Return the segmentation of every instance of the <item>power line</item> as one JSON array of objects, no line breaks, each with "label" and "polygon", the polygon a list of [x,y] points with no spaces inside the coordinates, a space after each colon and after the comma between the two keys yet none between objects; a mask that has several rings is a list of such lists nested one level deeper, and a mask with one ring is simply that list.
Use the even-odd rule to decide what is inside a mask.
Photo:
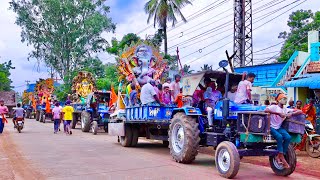
[{"label": "power line", "polygon": [[[277,16],[273,18],[261,25],[253,29],[254,30],[255,30],[261,27],[267,23],[268,23],[279,17],[284,14],[291,10],[307,1],[308,0],[305,0],[300,3],[291,8]],[[291,3],[289,4],[291,5],[301,0],[297,0]]]},{"label": "power line", "polygon": [[[282,13],[274,18],[273,18],[270,20],[264,23],[264,25],[270,22],[284,14],[286,12],[287,12],[292,9],[300,5],[306,1],[306,0],[303,1],[303,2],[297,5],[292,8],[291,8],[283,13]],[[209,55],[207,54],[211,54],[211,53],[216,51],[218,49],[216,49],[208,53],[203,56],[192,61],[191,62],[191,63],[198,60],[203,57]],[[282,42],[278,43],[277,44],[270,47],[266,48],[262,50],[257,51],[255,52],[259,52],[270,48],[278,45],[284,42],[283,40]],[[299,1],[294,1],[296,2],[290,3],[290,5],[297,2]],[[219,49],[227,45],[227,44],[223,45],[222,47],[218,48]],[[278,11],[279,11],[283,8],[280,9],[279,7]],[[287,5],[285,6],[283,7],[285,7],[289,6]],[[261,27],[260,25],[258,28]],[[191,55],[190,53],[188,56]],[[198,52],[198,51],[199,50],[195,51]],[[192,53],[193,54],[196,52]],[[256,22],[258,22],[257,20]]]},{"label": "power line", "polygon": [[208,53],[196,59],[186,63],[184,64],[190,64],[208,55],[224,47],[233,42],[234,41],[231,41],[217,48],[212,51],[211,51]]},{"label": "power line", "polygon": [[[194,16],[194,15],[196,16],[198,16],[194,14],[198,13],[203,10],[210,6],[211,6],[218,2],[220,0],[218,0],[214,2],[205,7],[194,13],[188,16],[187,18]],[[150,25],[149,25],[143,29],[138,32],[137,35],[138,35],[145,31],[153,26],[152,24]],[[177,24],[181,23],[182,21],[183,20],[179,21],[178,20]],[[167,32],[171,31],[173,29],[169,29]],[[178,26],[180,25],[176,26],[176,27],[180,27]]]},{"label": "power line", "polygon": [[[203,37],[214,32],[216,32],[216,31],[224,28],[227,27],[228,23],[232,24],[231,23],[234,21],[232,20],[230,21],[229,21],[225,23],[218,27],[213,27],[215,28],[205,31],[207,32],[200,33],[200,34],[186,40],[182,42],[176,44],[168,48],[169,50],[174,48],[180,45],[188,43],[194,41],[194,39],[196,39],[200,37]],[[269,17],[267,12],[267,14],[265,14],[259,17],[261,17],[266,16],[264,17]],[[287,7],[285,6],[283,7],[282,7],[276,10],[279,11],[285,7]],[[260,21],[265,18],[263,18],[255,22],[256,23]],[[214,35],[207,38],[207,39],[216,36]],[[264,7],[270,3],[268,3],[266,4],[261,6],[265,6]],[[256,14],[260,12],[259,10],[258,12],[254,13]],[[226,31],[233,29],[234,28],[231,28]],[[203,41],[199,41],[197,42],[201,42]],[[197,44],[195,43],[194,43],[192,44]],[[283,2],[282,0],[281,2]],[[219,34],[221,34],[220,32]]]}]

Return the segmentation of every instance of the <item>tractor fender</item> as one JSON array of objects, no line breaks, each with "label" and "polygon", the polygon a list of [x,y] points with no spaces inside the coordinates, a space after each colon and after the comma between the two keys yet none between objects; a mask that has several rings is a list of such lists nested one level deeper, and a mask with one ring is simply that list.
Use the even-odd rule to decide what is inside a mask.
[{"label": "tractor fender", "polygon": [[174,115],[179,112],[183,112],[184,113],[188,116],[198,116],[202,115],[201,110],[199,108],[189,107],[183,107],[181,108],[174,108],[171,116],[172,119]]}]

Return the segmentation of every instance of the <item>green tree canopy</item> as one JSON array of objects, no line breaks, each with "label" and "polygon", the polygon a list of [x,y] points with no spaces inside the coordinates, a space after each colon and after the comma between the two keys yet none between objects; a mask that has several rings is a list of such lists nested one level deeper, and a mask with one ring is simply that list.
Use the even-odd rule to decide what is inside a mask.
[{"label": "green tree canopy", "polygon": [[105,0],[46,0],[42,1],[38,0],[12,0],[10,3],[10,7],[17,15],[16,24],[22,28],[21,37],[23,42],[33,46],[34,50],[29,53],[29,58],[35,58],[39,61],[44,61],[48,66],[52,67],[57,71],[61,78],[71,82],[71,79],[66,79],[69,73],[78,69],[82,62],[95,53],[106,49],[108,45],[107,41],[101,37],[101,32],[109,32],[115,30],[115,24],[113,24],[111,18],[108,17],[109,11],[109,7],[104,5]]},{"label": "green tree canopy", "polygon": [[278,37],[279,38],[285,39],[285,42],[281,49],[281,51],[280,55],[278,59],[279,62],[284,62],[288,61],[291,56],[294,52],[296,50],[308,52],[308,31],[315,30],[319,30],[320,28],[320,12],[313,13],[311,10],[299,10],[294,12],[289,16],[289,19],[287,23],[287,25],[290,27],[290,31],[288,32],[285,31],[280,33]]},{"label": "green tree canopy", "polygon": [[111,43],[112,47],[109,47],[106,49],[108,53],[118,56],[121,51],[126,47],[124,46],[129,46],[133,43],[138,43],[136,42],[143,40],[140,37],[133,33],[128,33],[130,34],[126,34],[119,42],[116,38],[112,38]]},{"label": "green tree canopy", "polygon": [[11,75],[10,71],[11,69],[15,69],[16,68],[12,66],[12,63],[10,59],[8,62],[1,63],[0,66],[0,91],[10,91],[12,87],[11,86],[12,81],[11,80],[9,77]]},{"label": "green tree canopy", "polygon": [[105,65],[105,77],[101,78],[98,79],[96,84],[98,89],[100,90],[105,89],[105,90],[109,90],[111,89],[111,85],[114,85],[114,87],[117,91],[119,85],[118,78],[119,77],[118,75],[117,68],[115,64],[109,64]]}]

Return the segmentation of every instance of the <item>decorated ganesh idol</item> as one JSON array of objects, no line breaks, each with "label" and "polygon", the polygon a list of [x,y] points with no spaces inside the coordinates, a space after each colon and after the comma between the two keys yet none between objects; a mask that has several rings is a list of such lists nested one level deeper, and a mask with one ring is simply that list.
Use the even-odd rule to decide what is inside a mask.
[{"label": "decorated ganesh idol", "polygon": [[163,59],[158,50],[151,45],[141,42],[130,46],[126,48],[120,55],[120,59],[118,61],[118,70],[120,75],[121,75],[119,80],[126,79],[127,82],[133,82],[141,87],[148,82],[149,79],[159,80],[167,65],[167,61]]}]

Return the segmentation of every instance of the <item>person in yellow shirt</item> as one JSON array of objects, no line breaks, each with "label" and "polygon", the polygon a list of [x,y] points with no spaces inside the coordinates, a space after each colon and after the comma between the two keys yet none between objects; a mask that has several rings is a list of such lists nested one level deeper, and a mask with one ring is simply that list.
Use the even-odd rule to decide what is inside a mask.
[{"label": "person in yellow shirt", "polygon": [[69,134],[70,134],[71,136],[72,132],[70,129],[70,125],[72,121],[73,117],[74,108],[71,105],[70,107],[71,102],[69,100],[66,102],[66,106],[62,109],[62,111],[64,115],[64,131]]}]

